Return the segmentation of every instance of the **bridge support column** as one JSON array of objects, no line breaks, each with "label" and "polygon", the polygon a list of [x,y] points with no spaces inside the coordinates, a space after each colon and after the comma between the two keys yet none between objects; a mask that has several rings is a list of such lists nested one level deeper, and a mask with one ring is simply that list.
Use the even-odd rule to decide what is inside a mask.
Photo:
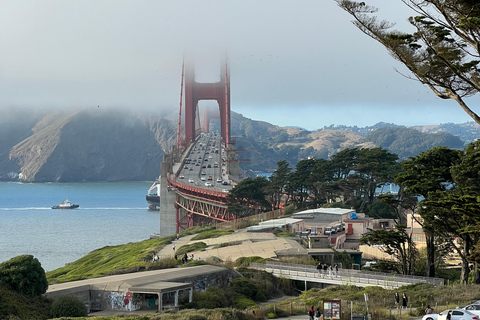
[{"label": "bridge support column", "polygon": [[173,170],[173,154],[166,154],[161,164],[160,173],[161,171],[160,188],[160,231],[159,233],[161,237],[167,236],[171,235],[176,234],[176,221],[175,200],[175,192],[169,190],[168,186],[167,177]]}]

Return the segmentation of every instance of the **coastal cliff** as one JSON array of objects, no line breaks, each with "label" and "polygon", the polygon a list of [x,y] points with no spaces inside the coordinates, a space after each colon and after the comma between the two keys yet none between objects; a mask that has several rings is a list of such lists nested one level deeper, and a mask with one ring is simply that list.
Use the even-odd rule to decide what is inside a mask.
[{"label": "coastal cliff", "polygon": [[[136,115],[127,111],[101,110],[87,111],[66,111],[50,113],[41,118],[31,130],[31,135],[14,146],[10,149],[8,162],[14,162],[18,168],[18,180],[32,182],[45,182],[50,181],[61,182],[84,181],[117,181],[152,180],[159,175],[159,166],[165,152],[173,143],[175,129],[170,121],[159,117],[148,117]],[[11,172],[0,172],[2,178],[16,176]],[[9,168],[16,167],[10,163]]]}]

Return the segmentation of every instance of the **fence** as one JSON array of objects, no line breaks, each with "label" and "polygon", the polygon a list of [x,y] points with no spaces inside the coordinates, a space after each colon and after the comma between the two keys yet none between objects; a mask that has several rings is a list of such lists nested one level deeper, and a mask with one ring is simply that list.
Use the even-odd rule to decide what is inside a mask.
[{"label": "fence", "polygon": [[255,224],[262,221],[273,219],[277,218],[283,215],[283,209],[278,209],[276,210],[262,213],[242,218],[236,219],[231,221],[219,223],[216,224],[216,228],[219,230],[233,230],[242,229]]}]

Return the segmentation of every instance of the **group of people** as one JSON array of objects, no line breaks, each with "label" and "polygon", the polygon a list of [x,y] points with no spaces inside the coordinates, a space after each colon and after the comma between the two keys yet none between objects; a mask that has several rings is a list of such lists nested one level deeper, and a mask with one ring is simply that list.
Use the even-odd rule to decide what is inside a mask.
[{"label": "group of people", "polygon": [[329,276],[338,275],[338,266],[336,263],[334,266],[330,265],[324,264],[319,263],[316,268],[321,276],[323,277],[323,276],[328,274]]},{"label": "group of people", "polygon": [[400,297],[398,292],[395,292],[395,305],[398,310],[399,308],[399,307],[403,308],[407,308],[408,300],[408,298],[406,294],[404,292],[402,295],[402,305],[400,306],[400,301]]},{"label": "group of people", "polygon": [[309,319],[310,320],[320,320],[321,316],[321,313],[319,308],[318,307],[315,311],[313,304],[308,311]]}]

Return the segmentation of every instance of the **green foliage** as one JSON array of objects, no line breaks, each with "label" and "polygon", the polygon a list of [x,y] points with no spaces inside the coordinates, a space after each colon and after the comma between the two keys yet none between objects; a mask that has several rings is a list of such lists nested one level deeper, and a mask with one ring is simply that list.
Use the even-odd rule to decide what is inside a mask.
[{"label": "green foliage", "polygon": [[53,318],[68,317],[86,317],[88,314],[87,309],[84,303],[77,298],[73,296],[61,296],[53,302],[51,309],[51,315]]},{"label": "green foliage", "polygon": [[47,273],[47,278],[50,284],[99,277],[107,274],[133,272],[147,269],[151,266],[154,254],[166,245],[171,243],[175,236],[169,236],[163,238],[146,240],[134,243],[130,243],[122,245],[104,247],[93,251],[76,261],[65,266]]},{"label": "green foliage", "polygon": [[39,261],[31,255],[20,255],[0,264],[0,284],[4,285],[8,288],[21,294],[32,296],[38,296],[46,292],[48,284],[44,269],[41,266]]},{"label": "green foliage", "polygon": [[216,238],[224,235],[228,235],[234,232],[232,230],[228,231],[216,230],[208,230],[210,231],[205,231],[198,234],[191,239],[192,240],[201,240],[205,239]]},{"label": "green foliage", "polygon": [[231,246],[238,245],[242,243],[241,241],[231,241],[233,242],[221,243],[212,247],[214,249],[215,249]]},{"label": "green foliage", "polygon": [[246,297],[253,300],[262,302],[267,300],[265,294],[265,290],[259,287],[256,283],[249,279],[245,278],[237,278],[232,281],[231,288],[235,293],[244,295]]},{"label": "green foliage", "polygon": [[216,229],[215,225],[207,225],[203,226],[196,226],[189,228],[185,230],[180,231],[179,235],[182,236],[191,235],[213,230],[217,230]]},{"label": "green foliage", "polygon": [[237,267],[249,267],[247,266],[251,263],[264,263],[265,261],[265,259],[257,256],[253,256],[251,257],[241,257],[236,260],[235,259],[234,266]]},{"label": "green foliage", "polygon": [[293,214],[295,210],[295,206],[292,204],[289,205],[285,207],[284,206],[283,214],[285,215],[289,215]]},{"label": "green foliage", "polygon": [[252,300],[241,294],[236,294],[235,297],[234,304],[235,308],[242,310],[248,308],[257,307],[257,304]]},{"label": "green foliage", "polygon": [[50,315],[50,311],[51,301],[43,296],[29,296],[20,294],[0,284],[0,319],[24,319],[39,320],[48,319]]},{"label": "green foliage", "polygon": [[198,251],[203,251],[208,246],[203,242],[196,242],[196,243],[185,245],[178,248],[176,252],[179,257],[180,257],[186,253]]},{"label": "green foliage", "polygon": [[295,234],[294,234],[290,232],[285,231],[283,232],[279,232],[274,234],[278,237],[295,237]]},{"label": "green foliage", "polygon": [[224,290],[217,287],[211,287],[204,291],[193,291],[193,297],[192,302],[188,303],[188,292],[181,298],[181,302],[185,304],[186,308],[192,308],[199,309],[203,308],[208,309],[213,309],[218,308],[227,307],[233,303],[233,296]]},{"label": "green foliage", "polygon": [[334,263],[339,264],[341,263],[343,269],[351,269],[354,261],[352,256],[346,252],[344,251],[340,251],[334,250]]}]

